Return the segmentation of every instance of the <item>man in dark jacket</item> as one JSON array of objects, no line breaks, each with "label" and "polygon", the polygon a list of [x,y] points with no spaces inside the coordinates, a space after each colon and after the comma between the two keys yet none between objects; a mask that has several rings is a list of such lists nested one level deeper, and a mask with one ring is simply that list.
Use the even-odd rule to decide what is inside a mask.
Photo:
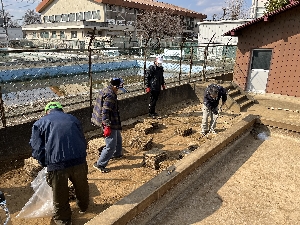
[{"label": "man in dark jacket", "polygon": [[146,72],[145,78],[146,92],[151,94],[150,95],[149,112],[149,116],[154,118],[158,115],[155,110],[156,105],[161,89],[165,90],[165,83],[163,73],[164,71],[162,66],[163,60],[161,56],[157,56],[154,65],[149,66],[149,68]]},{"label": "man in dark jacket", "polygon": [[52,187],[53,194],[54,214],[53,220],[57,224],[71,224],[71,211],[69,203],[69,193],[68,180],[70,180],[74,186],[77,200],[77,204],[80,210],[79,212],[83,213],[87,210],[89,202],[89,190],[87,177],[88,169],[86,158],[87,155],[86,150],[86,142],[80,121],[72,115],[64,113],[62,106],[59,102],[51,102],[46,105],[45,109],[46,115],[41,118],[33,124],[30,142],[32,149],[32,155],[43,167],[47,167],[47,175],[46,179],[48,184]]},{"label": "man in dark jacket", "polygon": [[121,130],[122,130],[120,118],[117,98],[117,94],[120,89],[123,92],[127,91],[123,87],[123,80],[120,78],[112,78],[108,87],[104,89],[99,91],[99,94],[96,100],[96,103],[94,107],[92,117],[91,119],[93,123],[99,126],[103,126],[103,134],[105,138],[105,143],[106,145],[103,149],[97,162],[92,166],[103,173],[111,172],[106,166],[111,158],[120,158],[123,156],[122,147],[122,141]]},{"label": "man in dark jacket", "polygon": [[[225,88],[216,84],[210,84],[206,89],[204,94],[203,111],[203,116],[201,128],[201,133],[205,135],[207,132],[216,133],[215,129],[216,125],[216,121],[218,117],[219,113],[219,109],[218,107],[220,99],[222,98],[222,103],[221,107],[224,105],[227,99],[227,93]],[[210,121],[210,125],[208,128],[208,117],[212,118],[211,119]]]}]

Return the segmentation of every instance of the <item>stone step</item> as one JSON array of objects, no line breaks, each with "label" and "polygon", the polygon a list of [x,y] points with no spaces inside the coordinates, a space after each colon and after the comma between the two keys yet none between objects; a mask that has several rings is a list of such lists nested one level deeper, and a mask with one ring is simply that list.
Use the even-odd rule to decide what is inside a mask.
[{"label": "stone step", "polygon": [[228,94],[230,97],[234,98],[235,96],[240,94],[240,91],[237,89],[231,89]]},{"label": "stone step", "polygon": [[240,102],[240,106],[241,110],[246,108],[249,107],[249,106],[254,104],[253,100],[246,99],[246,100],[241,103]]},{"label": "stone step", "polygon": [[246,95],[240,94],[238,95],[237,95],[234,97],[233,98],[238,104],[243,101],[243,100],[248,99]]}]

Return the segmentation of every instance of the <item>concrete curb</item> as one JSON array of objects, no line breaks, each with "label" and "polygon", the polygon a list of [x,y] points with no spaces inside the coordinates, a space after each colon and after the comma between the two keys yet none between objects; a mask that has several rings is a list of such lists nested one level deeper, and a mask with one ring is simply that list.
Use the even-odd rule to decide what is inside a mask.
[{"label": "concrete curb", "polygon": [[299,125],[284,123],[286,122],[281,122],[267,119],[261,118],[257,120],[258,123],[268,126],[272,127],[286,130],[295,132],[300,133],[300,127]]},{"label": "concrete curb", "polygon": [[106,225],[110,224],[119,225],[127,223],[146,208],[153,202],[159,199],[171,188],[177,184],[212,156],[220,151],[229,144],[235,140],[241,135],[251,128],[258,120],[258,116],[252,115],[247,115],[239,122],[230,128],[215,140],[204,144],[170,168],[167,170],[162,172],[158,175],[110,207],[86,223],[88,225]]}]

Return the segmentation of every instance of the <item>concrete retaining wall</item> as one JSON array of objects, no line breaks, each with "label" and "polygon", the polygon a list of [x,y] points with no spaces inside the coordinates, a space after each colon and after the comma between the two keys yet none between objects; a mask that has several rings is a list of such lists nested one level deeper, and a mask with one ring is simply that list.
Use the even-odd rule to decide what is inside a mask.
[{"label": "concrete retaining wall", "polygon": [[[36,121],[31,121],[9,127],[0,129],[0,161],[24,159],[31,156],[31,149],[29,145],[29,140],[30,140],[32,124]],[[120,115],[122,121],[142,115],[148,114],[149,94],[145,94],[135,95],[137,96],[126,97],[126,96],[119,100]],[[197,99],[194,89],[194,86],[189,84],[182,84],[184,85],[175,86],[162,91],[157,104],[157,109],[163,106],[168,106],[189,99]],[[75,116],[82,122],[84,131],[87,132],[95,130],[95,127],[90,124],[91,111],[90,107],[84,106],[77,106],[72,105],[72,109],[65,108],[65,111]],[[44,115],[44,112],[40,111],[40,116]],[[88,106],[88,103],[84,104]]]}]

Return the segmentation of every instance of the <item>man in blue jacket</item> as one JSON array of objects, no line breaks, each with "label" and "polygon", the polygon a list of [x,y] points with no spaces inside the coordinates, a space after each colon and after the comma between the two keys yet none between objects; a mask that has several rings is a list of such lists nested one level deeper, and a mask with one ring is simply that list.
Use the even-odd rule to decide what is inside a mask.
[{"label": "man in blue jacket", "polygon": [[48,184],[52,187],[53,194],[54,214],[53,220],[57,224],[62,224],[67,225],[71,224],[71,211],[69,203],[69,193],[68,180],[70,180],[74,187],[77,200],[77,204],[80,210],[79,212],[83,213],[87,210],[89,202],[89,190],[87,177],[88,169],[86,158],[87,155],[86,150],[86,142],[80,121],[72,115],[64,113],[62,106],[59,102],[51,102],[46,105],[45,110],[46,115],[41,118],[33,124],[30,142],[32,149],[32,155],[43,167],[47,167],[47,175],[46,179]]},{"label": "man in blue jacket", "polygon": [[145,78],[146,92],[151,94],[150,95],[149,112],[149,116],[154,118],[158,116],[157,112],[156,111],[156,105],[161,89],[165,90],[165,83],[163,74],[164,72],[162,64],[163,63],[163,59],[161,56],[157,56],[154,65],[149,66],[149,68],[146,72]]},{"label": "man in blue jacket", "polygon": [[[203,115],[201,128],[201,132],[204,136],[207,132],[216,133],[215,129],[216,125],[216,121],[218,117],[219,113],[219,109],[218,107],[220,99],[222,99],[222,103],[221,107],[224,105],[227,99],[227,93],[225,88],[216,84],[210,84],[206,89],[204,94],[203,111]],[[210,116],[210,125],[208,128],[208,119]]]}]

